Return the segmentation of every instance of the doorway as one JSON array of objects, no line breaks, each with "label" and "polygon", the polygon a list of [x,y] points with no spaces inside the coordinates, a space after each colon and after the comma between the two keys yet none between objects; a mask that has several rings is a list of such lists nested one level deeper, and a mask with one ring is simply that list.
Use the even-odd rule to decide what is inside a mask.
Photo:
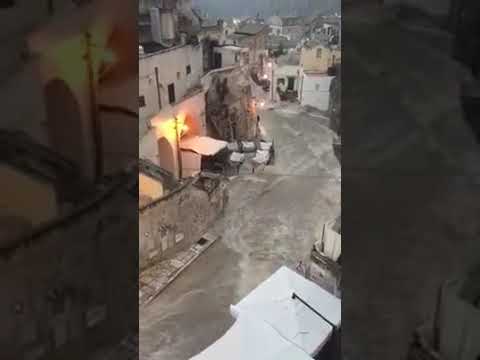
[{"label": "doorway", "polygon": [[214,69],[218,69],[222,68],[222,54],[220,53],[215,53],[214,56]]},{"label": "doorway", "polygon": [[168,85],[168,92],[169,102],[170,104],[174,104],[176,102],[175,91],[175,87],[174,83],[172,83]]},{"label": "doorway", "polygon": [[295,87],[295,77],[288,77],[288,80],[287,91],[294,91]]},{"label": "doorway", "polygon": [[160,167],[165,170],[172,174],[176,174],[175,167],[174,149],[166,138],[162,137],[162,138],[158,139],[157,143],[159,163]]}]

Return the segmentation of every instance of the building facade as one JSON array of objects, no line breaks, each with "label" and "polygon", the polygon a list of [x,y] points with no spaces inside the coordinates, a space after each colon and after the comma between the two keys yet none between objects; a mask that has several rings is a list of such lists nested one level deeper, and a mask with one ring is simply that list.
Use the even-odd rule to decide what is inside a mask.
[{"label": "building facade", "polygon": [[341,50],[338,46],[325,44],[318,41],[311,41],[304,45],[301,51],[300,65],[305,72],[313,72],[327,74],[330,68],[341,63]]},{"label": "building facade", "polygon": [[314,106],[323,111],[327,111],[330,106],[330,85],[335,75],[335,71],[341,62],[341,49],[336,45],[331,45],[316,41],[312,41],[304,45],[301,51],[300,64],[301,69],[300,76],[300,81],[299,100],[302,105]]},{"label": "building facade", "polygon": [[213,178],[206,178],[201,176],[193,177],[179,182],[152,163],[141,161],[140,166],[140,177],[144,177],[139,189],[141,196],[139,206],[139,265],[141,270],[158,261],[166,259],[174,255],[179,251],[186,249],[199,240],[213,222],[225,208],[227,200],[226,184],[220,176]]},{"label": "building facade", "polygon": [[233,45],[249,49],[249,65],[257,67],[261,71],[262,71],[267,53],[267,37],[269,33],[269,28],[267,25],[255,23],[256,24],[248,24],[241,27],[232,35],[230,37],[227,41]]},{"label": "building facade", "polygon": [[203,58],[202,47],[199,45],[183,44],[171,48],[163,49],[149,53],[140,54],[139,63],[139,94],[140,128],[140,136],[144,135],[151,125],[150,122],[152,118],[162,116],[159,114],[164,114],[168,118],[173,117],[176,105],[182,102],[196,88],[200,87],[200,80],[203,74]]}]

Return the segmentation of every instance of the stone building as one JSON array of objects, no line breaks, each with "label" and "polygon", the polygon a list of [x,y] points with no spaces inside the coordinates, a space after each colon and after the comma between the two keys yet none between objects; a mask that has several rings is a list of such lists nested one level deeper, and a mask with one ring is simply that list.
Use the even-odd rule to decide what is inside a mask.
[{"label": "stone building", "polygon": [[140,2],[141,21],[139,67],[139,90],[140,122],[139,126],[140,144],[140,158],[148,160],[180,179],[186,175],[183,171],[181,145],[181,139],[185,136],[206,136],[205,103],[205,93],[201,84],[201,79],[204,73],[204,48],[202,41],[202,20],[193,12],[189,1],[171,1],[169,2],[159,2],[145,9],[145,2]]},{"label": "stone building", "polygon": [[293,41],[298,42],[303,38],[308,28],[309,23],[310,19],[306,17],[282,17],[282,34],[288,37],[288,39]]},{"label": "stone building", "polygon": [[300,73],[299,100],[304,105],[314,106],[322,110],[328,110],[329,106],[330,92],[330,84],[341,61],[341,49],[336,45],[332,45],[318,41],[310,41],[304,45],[302,49],[300,63],[301,69]]},{"label": "stone building", "polygon": [[267,47],[266,40],[270,30],[269,29],[268,25],[256,23],[254,24],[247,24],[241,27],[232,35],[227,39],[234,45],[249,49],[249,64],[258,68],[259,73],[263,70],[264,63],[267,53]]},{"label": "stone building", "polygon": [[301,51],[301,55],[300,64],[305,72],[313,72],[327,74],[330,69],[341,62],[341,50],[338,46],[318,41],[310,41],[304,45]]},{"label": "stone building", "polygon": [[[227,199],[226,183],[221,176],[207,177],[201,175],[176,182],[171,175],[167,174],[153,164],[146,162],[141,162],[140,171],[140,176],[148,177],[150,183],[147,189],[146,181],[140,183],[139,223],[139,262],[141,270],[158,261],[171,257],[179,251],[184,250],[199,240],[213,222],[222,212],[226,205]],[[151,192],[154,183],[157,189],[161,187],[168,190],[161,192]]]}]

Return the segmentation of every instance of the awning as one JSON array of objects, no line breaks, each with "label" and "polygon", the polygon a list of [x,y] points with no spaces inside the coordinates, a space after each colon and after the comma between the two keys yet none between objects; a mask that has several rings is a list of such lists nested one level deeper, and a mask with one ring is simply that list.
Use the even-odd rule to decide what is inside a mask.
[{"label": "awning", "polygon": [[210,137],[202,136],[195,136],[182,139],[180,145],[181,149],[191,151],[204,156],[214,156],[227,147],[228,143],[224,141],[214,139]]},{"label": "awning", "polygon": [[[231,311],[234,317],[241,318],[245,315],[255,319],[261,320],[270,325],[284,338],[290,341],[313,357],[326,343],[334,332],[334,327],[339,328],[341,321],[341,301],[314,283],[308,280],[286,267],[282,267],[269,278],[262,283],[236,305],[231,307]],[[297,295],[295,299],[292,294]]]},{"label": "awning", "polygon": [[232,327],[218,340],[202,352],[189,360],[291,360],[313,360],[310,356],[289,341],[278,334],[274,328],[264,322],[247,315],[242,315],[236,321]]}]

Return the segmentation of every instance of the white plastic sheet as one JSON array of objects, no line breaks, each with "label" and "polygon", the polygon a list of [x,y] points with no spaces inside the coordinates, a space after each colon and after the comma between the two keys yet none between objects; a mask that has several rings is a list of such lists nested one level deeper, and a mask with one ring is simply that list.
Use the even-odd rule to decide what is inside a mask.
[{"label": "white plastic sheet", "polygon": [[202,352],[189,360],[294,360],[313,360],[310,356],[292,343],[280,336],[275,329],[266,323],[251,316],[244,314],[239,317],[231,328],[218,340]]},{"label": "white plastic sheet", "polygon": [[[273,327],[284,337],[311,355],[316,354],[325,344],[332,334],[333,328],[330,324],[339,327],[341,323],[341,301],[314,283],[308,280],[286,267],[282,267],[275,273],[261,284],[236,305],[231,307],[232,316],[239,318],[247,314],[250,318],[260,319]],[[292,298],[293,292],[307,303],[311,309],[299,300]],[[317,315],[315,311],[322,315]]]}]

